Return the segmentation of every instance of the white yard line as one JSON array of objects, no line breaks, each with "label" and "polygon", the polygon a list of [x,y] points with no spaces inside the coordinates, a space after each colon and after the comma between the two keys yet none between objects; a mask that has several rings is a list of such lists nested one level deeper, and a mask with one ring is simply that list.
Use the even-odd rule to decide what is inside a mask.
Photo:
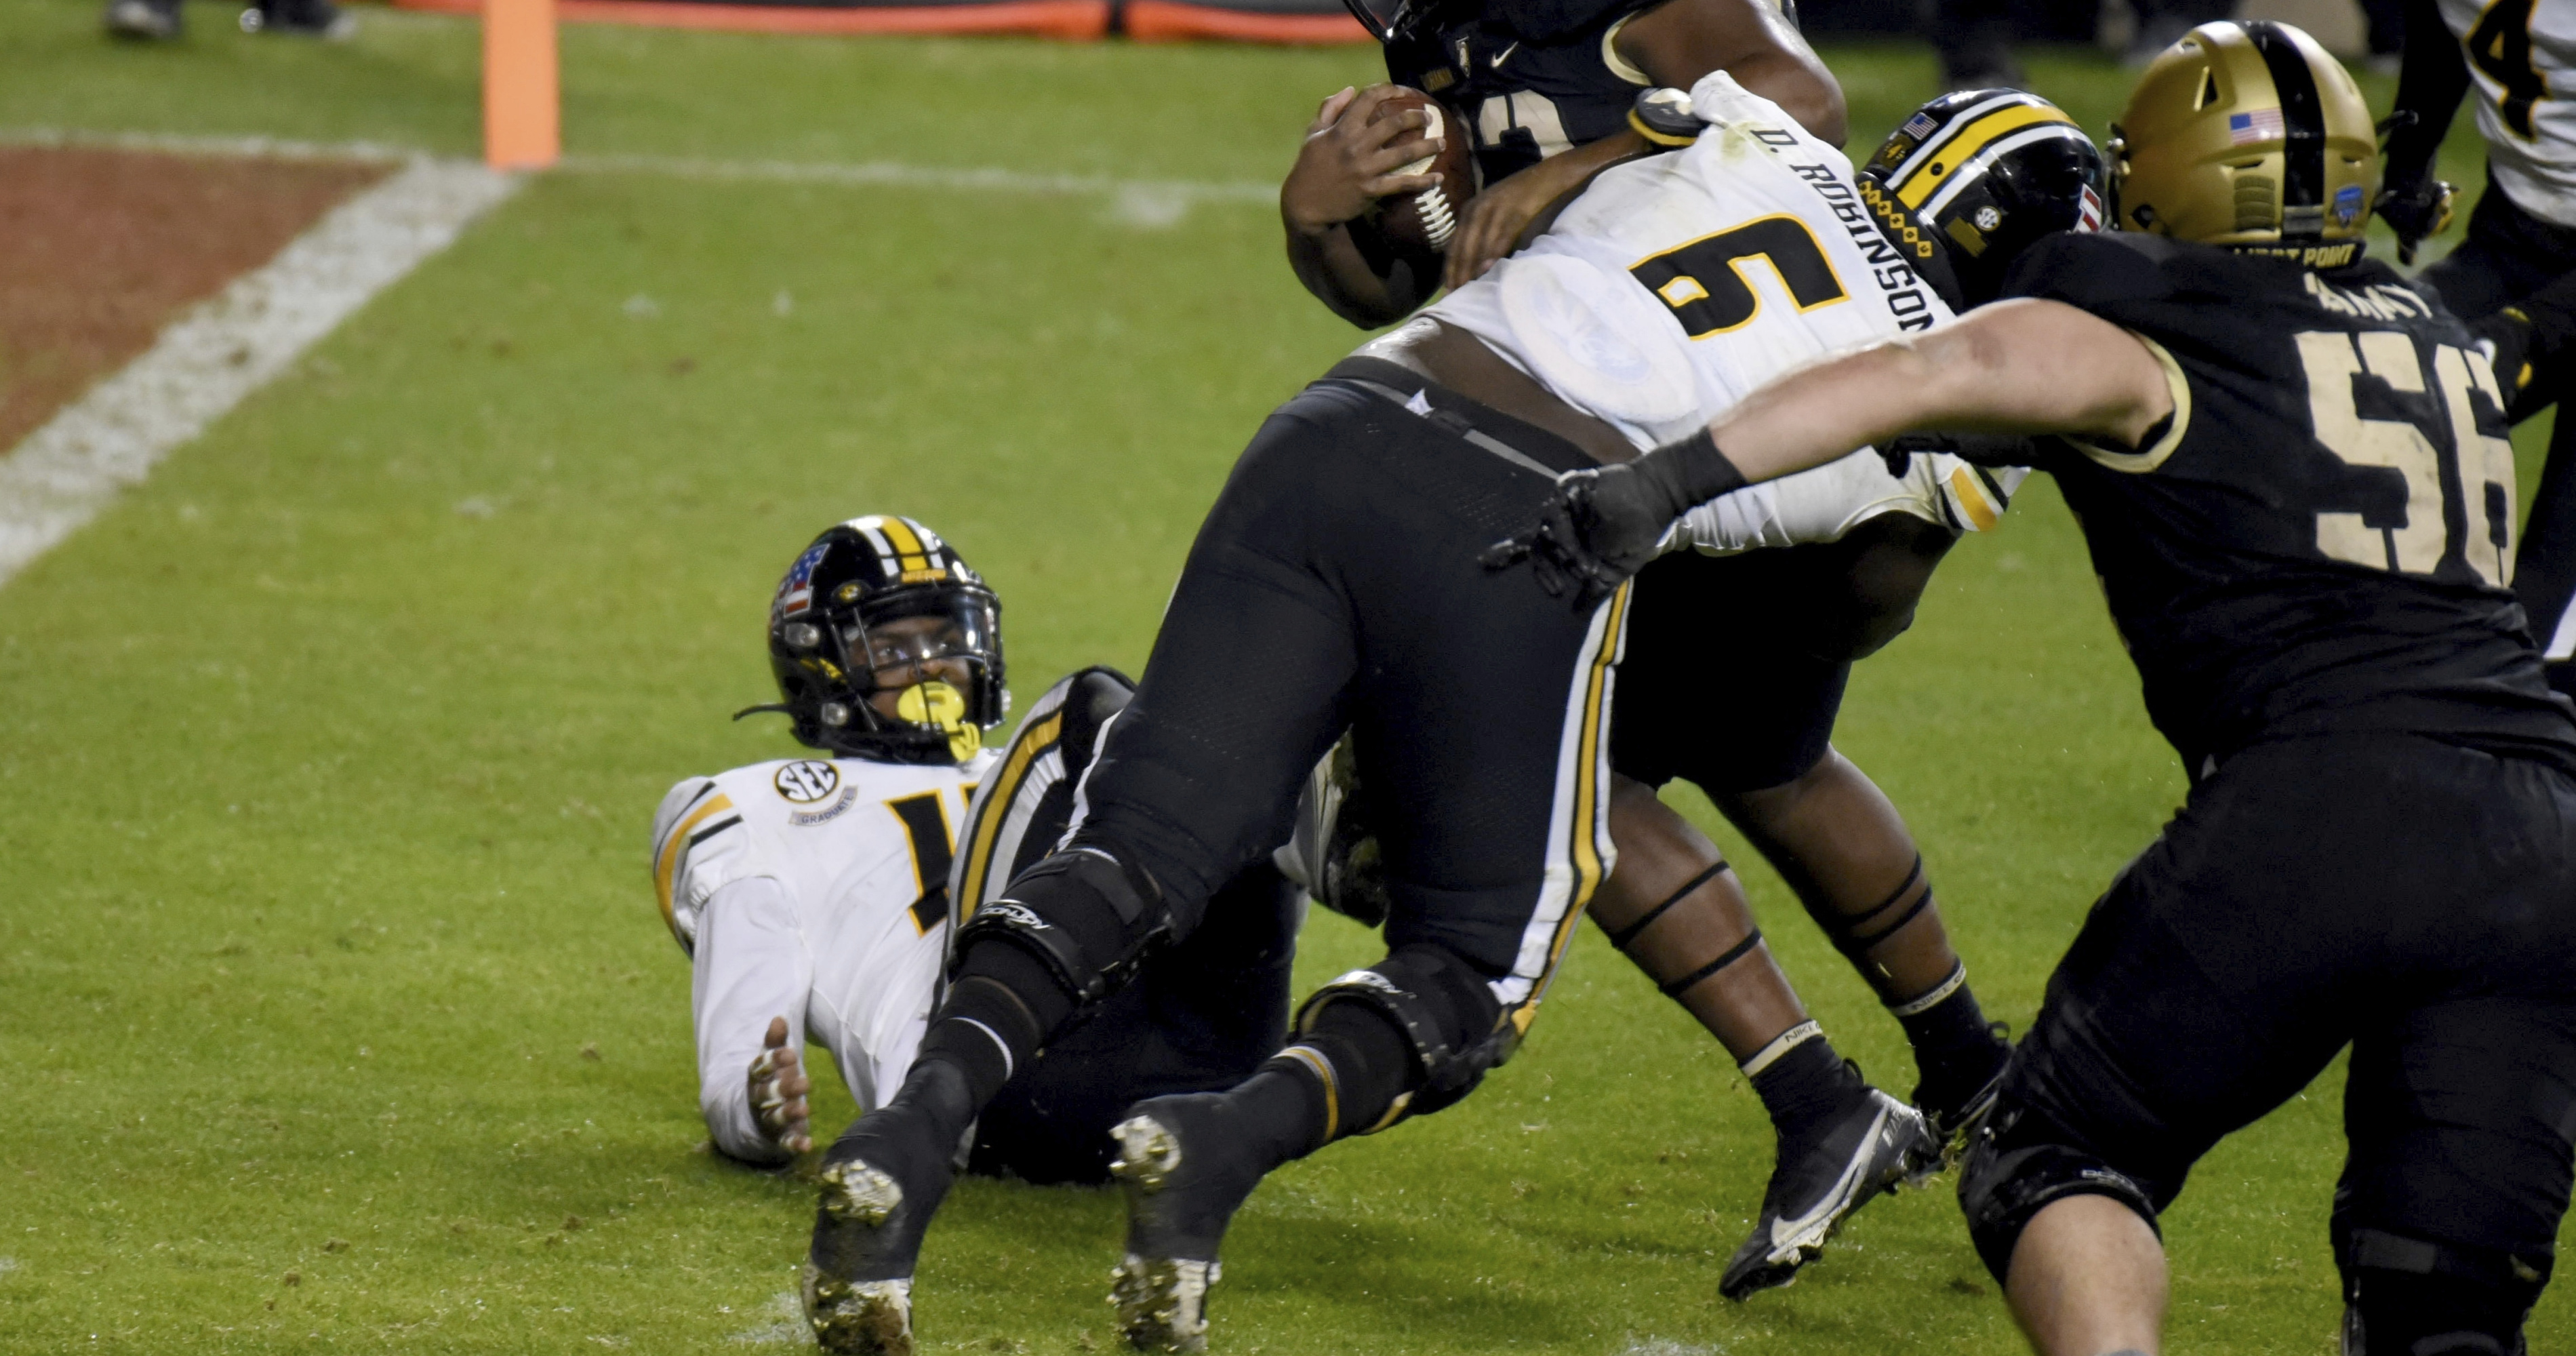
[{"label": "white yard line", "polygon": [[264,265],[172,324],[148,351],[59,412],[0,460],[0,582],[7,579],[101,512],[125,486],[140,483],[165,455],[196,437],[373,297],[453,241],[468,222],[515,191],[517,180],[470,163],[421,159],[333,210]]},{"label": "white yard line", "polygon": [[[639,155],[574,155],[564,156],[559,169],[576,173],[623,173],[720,182],[768,182],[906,188],[1046,196],[1094,196],[1113,200],[1156,200],[1182,203],[1275,204],[1278,190],[1274,183],[1038,173],[998,167],[941,167],[889,161],[848,162],[769,160],[744,161]],[[98,147],[186,154],[376,161],[416,159],[422,152],[369,142],[323,143],[262,138],[146,133],[103,133],[47,128],[0,128],[0,145]]]},{"label": "white yard line", "polygon": [[[139,483],[168,452],[193,439],[374,295],[447,245],[468,221],[508,196],[519,181],[462,161],[429,158],[415,150],[366,142],[326,143],[246,137],[0,127],[0,145],[91,147],[197,155],[398,163],[406,168],[327,216],[269,263],[172,325],[150,350],[0,456],[0,583],[91,519],[126,485]],[[762,182],[1101,199],[1111,219],[1147,229],[1170,228],[1199,204],[1271,205],[1278,190],[1271,183],[1032,173],[1000,167],[938,167],[889,162],[734,161],[651,156],[567,155],[561,172],[657,176],[709,182]]]}]

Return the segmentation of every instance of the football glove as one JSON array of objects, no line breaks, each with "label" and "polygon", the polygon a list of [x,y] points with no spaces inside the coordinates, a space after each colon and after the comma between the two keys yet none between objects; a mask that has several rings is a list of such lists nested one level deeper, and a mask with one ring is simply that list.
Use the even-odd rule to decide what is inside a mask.
[{"label": "football glove", "polygon": [[1567,599],[1578,613],[1590,611],[1654,558],[1671,523],[1690,507],[1749,484],[1704,429],[1690,437],[1659,448],[1631,462],[1562,474],[1536,525],[1487,549],[1480,558],[1488,570],[1528,561],[1547,595]]},{"label": "football glove", "polygon": [[2373,210],[2387,223],[2397,239],[2399,262],[2411,266],[2422,241],[2447,229],[2451,221],[2455,186],[2437,179],[2426,177],[2384,188]]}]

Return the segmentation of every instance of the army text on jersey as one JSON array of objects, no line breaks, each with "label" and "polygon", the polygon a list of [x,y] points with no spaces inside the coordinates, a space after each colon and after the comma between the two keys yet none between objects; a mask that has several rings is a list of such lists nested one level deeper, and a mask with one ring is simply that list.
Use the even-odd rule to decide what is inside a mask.
[{"label": "army text on jersey", "polygon": [[2051,236],[2017,260],[2004,291],[2067,302],[2138,334],[2165,365],[2176,409],[2168,425],[2139,448],[2048,441],[2042,454],[2080,520],[2115,622],[2142,677],[2149,714],[2196,777],[2233,750],[2261,740],[2345,730],[2405,731],[2502,754],[2538,755],[2576,770],[2576,726],[2566,702],[2549,691],[2509,581],[2517,500],[2500,388],[2475,340],[2446,311],[2375,260],[2315,274],[2292,263],[2146,235]]}]

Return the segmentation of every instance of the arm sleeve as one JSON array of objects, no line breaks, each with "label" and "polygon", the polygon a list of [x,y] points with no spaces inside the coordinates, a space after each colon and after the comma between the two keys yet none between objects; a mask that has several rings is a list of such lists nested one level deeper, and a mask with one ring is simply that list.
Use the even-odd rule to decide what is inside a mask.
[{"label": "arm sleeve", "polygon": [[2461,46],[2442,19],[2436,0],[2407,0],[2405,7],[2405,45],[2402,70],[2386,145],[2387,162],[2384,183],[2393,186],[2416,184],[2427,175],[2470,80]]},{"label": "arm sleeve", "polygon": [[713,1141],[723,1153],[743,1161],[768,1164],[787,1161],[788,1157],[758,1129],[749,1104],[747,1078],[771,1019],[784,1016],[789,1023],[789,1048],[804,1050],[804,1021],[813,967],[785,887],[772,877],[739,878],[715,891],[702,907],[693,964],[692,999],[703,1114]]}]

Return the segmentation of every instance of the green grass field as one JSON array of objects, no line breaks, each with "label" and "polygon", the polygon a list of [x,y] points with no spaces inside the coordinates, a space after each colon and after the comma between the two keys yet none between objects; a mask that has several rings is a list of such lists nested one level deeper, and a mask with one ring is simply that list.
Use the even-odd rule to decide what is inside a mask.
[{"label": "green grass field", "polygon": [[[810,1187],[711,1157],[694,1107],[685,965],[658,922],[645,867],[647,817],[672,780],[791,751],[777,723],[725,719],[768,693],[759,622],[775,575],[819,526],[860,511],[905,511],[939,526],[1002,591],[1021,693],[1088,661],[1138,667],[1195,522],[1260,415],[1356,342],[1288,277],[1268,209],[1212,202],[1158,227],[1094,197],[712,182],[646,173],[568,172],[541,179],[0,594],[0,1350],[717,1350],[796,1339],[785,1304],[810,1218]],[[1523,1054],[1465,1106],[1280,1172],[1237,1222],[1215,1308],[1221,1352],[2009,1352],[2018,1342],[1942,1188],[1873,1205],[1796,1287],[1731,1306],[1714,1289],[1768,1171],[1766,1122],[1721,1052],[1588,932]],[[2088,901],[2179,800],[2181,776],[2147,724],[2066,512],[2043,479],[1999,533],[1958,550],[1909,636],[1859,671],[1839,740],[1909,810],[1991,1014],[2022,1025]],[[1369,52],[939,41],[780,40],[578,28],[566,31],[567,143],[575,153],[913,163],[1230,181],[1276,180],[1316,99],[1373,71]],[[0,127],[251,134],[473,150],[474,26],[376,10],[347,47],[241,39],[212,5],[171,49],[110,48],[88,0],[0,0]],[[2325,1352],[2338,1310],[2324,1216],[2341,1145],[2333,1074],[2210,1157],[2170,1218],[2178,1351]],[[1108,1194],[968,1181],[934,1229],[919,1284],[919,1332],[930,1351],[1105,1351],[1119,1210]],[[1758,865],[1751,882],[1781,958],[1844,1049],[1899,1091],[1913,1081],[1898,1030]],[[1835,49],[1864,147],[1932,89],[1926,53]],[[2080,54],[2040,61],[2041,85],[2098,128],[2125,82]],[[1306,935],[1307,980],[1374,958],[1370,936],[1326,915]],[[2576,1308],[2552,1296],[2533,1321],[2535,1351],[2576,1339]]]}]

